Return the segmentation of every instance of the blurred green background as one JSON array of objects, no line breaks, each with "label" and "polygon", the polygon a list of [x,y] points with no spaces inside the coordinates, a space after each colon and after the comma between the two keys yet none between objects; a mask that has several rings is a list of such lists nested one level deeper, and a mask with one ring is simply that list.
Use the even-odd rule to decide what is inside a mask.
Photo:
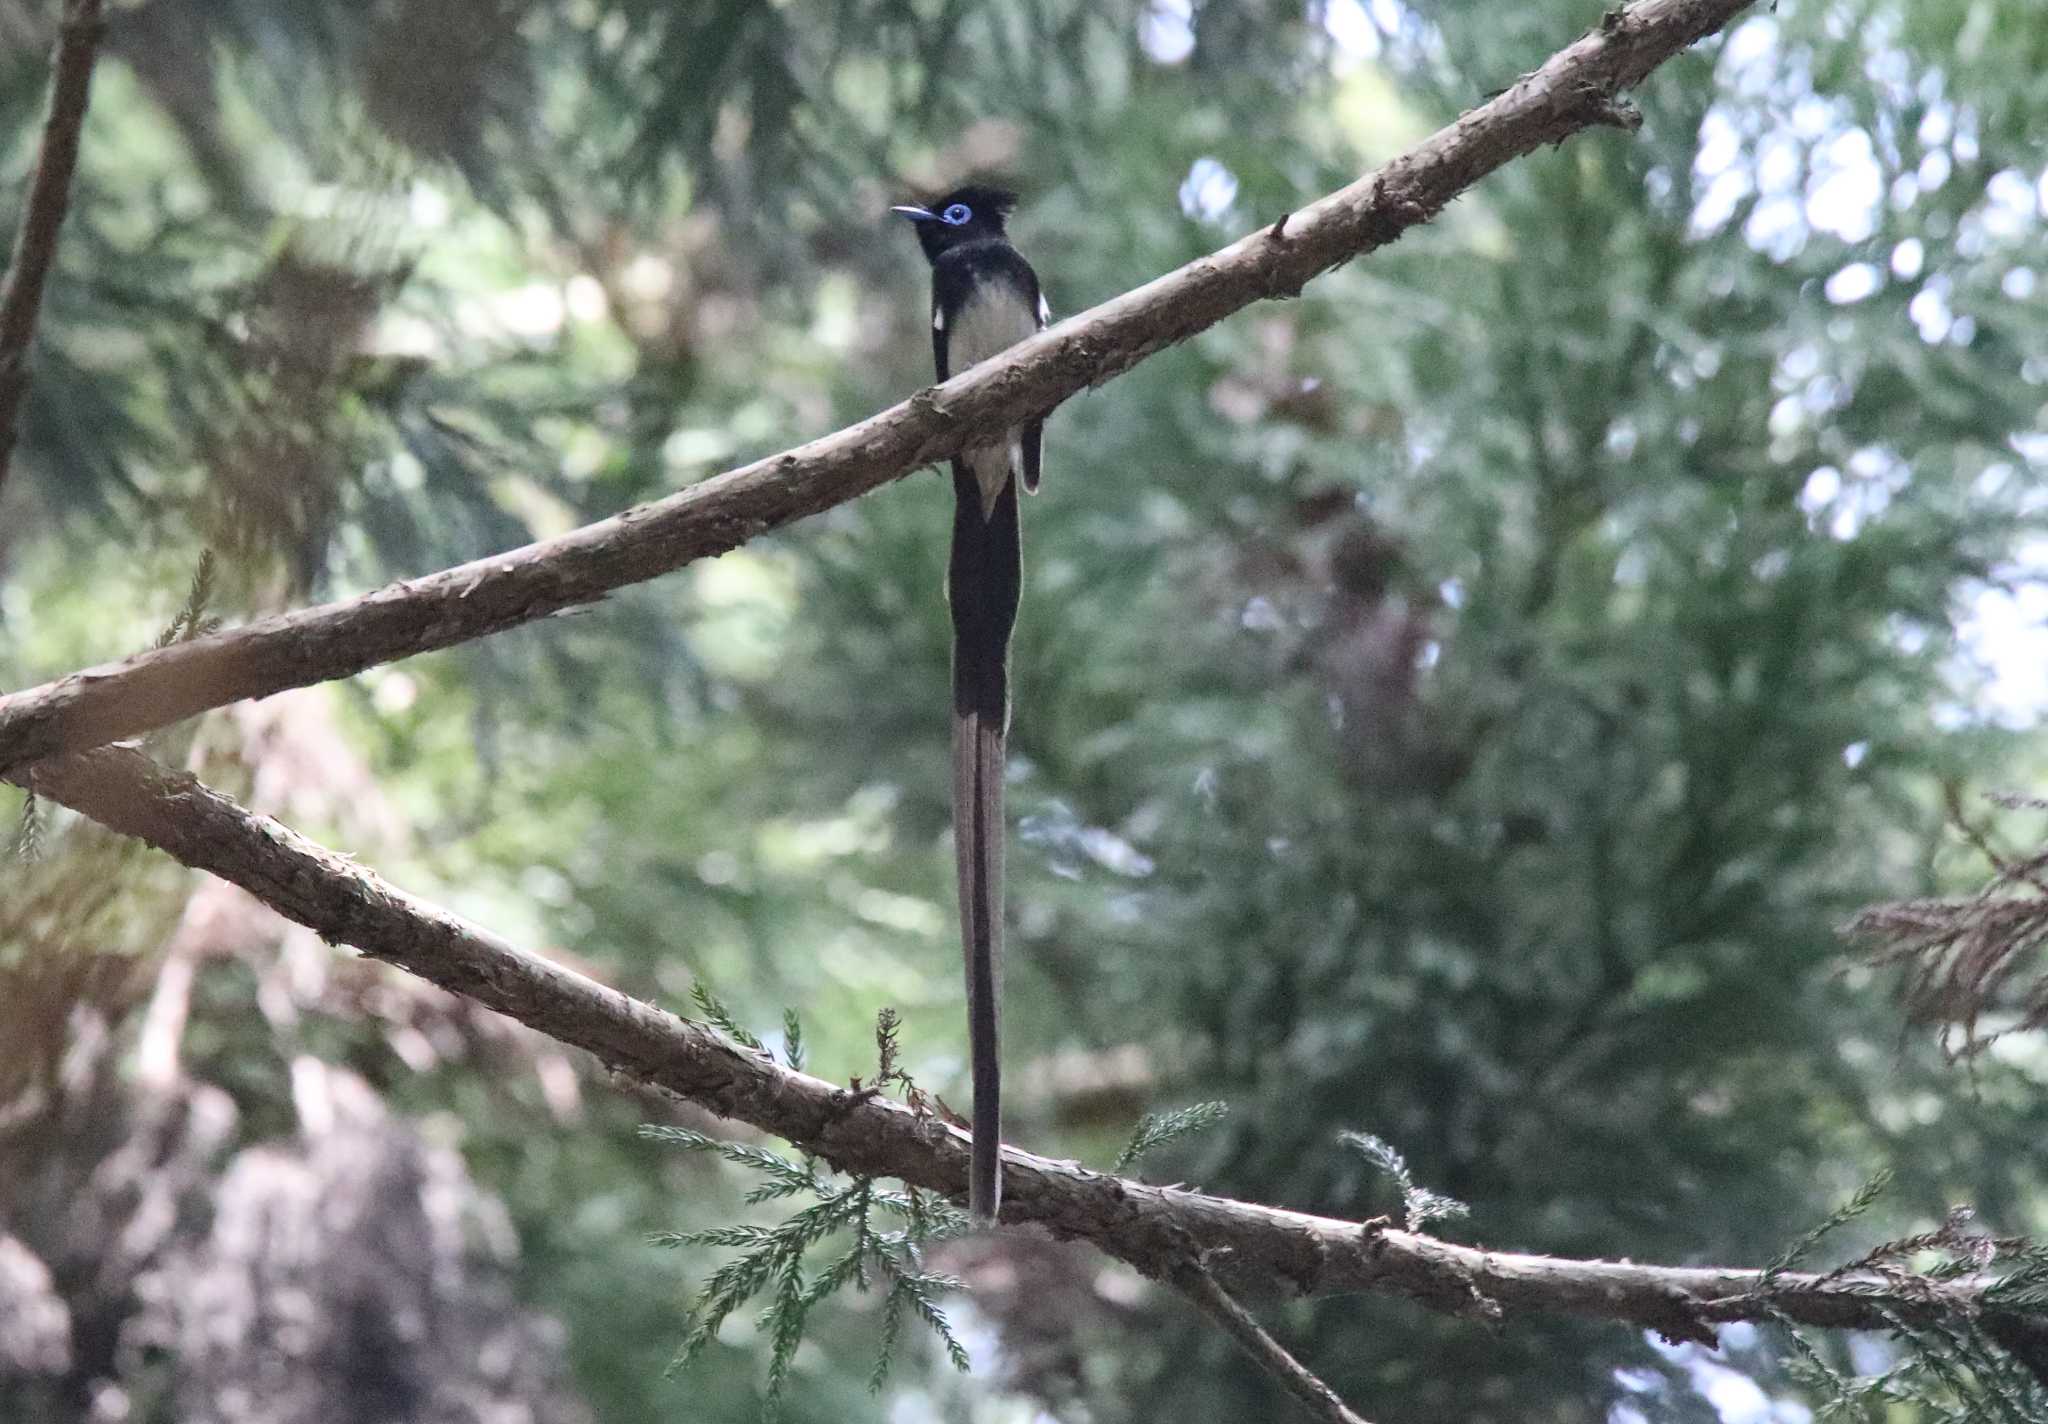
[{"label": "blurred green background", "polygon": [[[1653,76],[1641,134],[1591,133],[1512,165],[1393,247],[1166,352],[1052,418],[1016,652],[1008,1048],[1014,1141],[1106,1167],[1142,1112],[1223,1098],[1228,1119],[1146,1164],[1152,1179],[1356,1218],[1395,1201],[1338,1132],[1376,1132],[1473,1213],[1449,1233],[1500,1248],[1678,1263],[1760,1264],[1881,1167],[1899,1175],[1870,1232],[1919,1229],[1966,1200],[2000,1233],[2041,1224],[2048,1044],[2022,1033],[1962,1073],[1833,930],[1868,901],[1972,883],[1984,865],[1950,824],[1952,805],[2020,847],[2040,829],[1977,794],[2039,781],[2043,510],[2048,24],[2034,0],[1781,0]],[[21,687],[149,645],[211,548],[224,618],[337,597],[564,530],[847,423],[928,379],[924,264],[886,205],[971,173],[1005,175],[1025,196],[1012,228],[1062,315],[1099,302],[1343,184],[1534,66],[1599,18],[1599,1],[515,0],[151,1],[115,8],[14,474],[0,496],[0,686]],[[767,1350],[745,1312],[689,1372],[664,1379],[689,1296],[720,1254],[654,1250],[646,1235],[759,1216],[739,1173],[635,1139],[637,1122],[678,1116],[542,1042],[295,934],[244,900],[45,808],[38,855],[0,866],[0,1274],[39,1315],[0,1363],[8,1419],[756,1419]],[[701,980],[771,1042],[794,1008],[821,1076],[870,1073],[875,1012],[893,1005],[919,1083],[966,1097],[946,801],[945,482],[924,474],[582,613],[196,722],[152,741],[156,752],[501,933],[680,1010]],[[919,1340],[872,1398],[873,1303],[835,1306],[797,1355],[786,1419],[1234,1421],[1282,1415],[1276,1390],[1178,1301],[1087,1252],[1007,1237],[948,1248],[971,1377]],[[1718,1358],[1563,1319],[1446,1322],[1398,1300],[1335,1299],[1268,1310],[1273,1328],[1373,1420],[1804,1421],[1770,1334],[1738,1329]],[[0,0],[1,230],[11,232],[43,98],[55,3]],[[409,1166],[353,1187],[349,1131]],[[307,1301],[293,1336],[263,1282]],[[414,1212],[420,1243],[376,1235]]]}]

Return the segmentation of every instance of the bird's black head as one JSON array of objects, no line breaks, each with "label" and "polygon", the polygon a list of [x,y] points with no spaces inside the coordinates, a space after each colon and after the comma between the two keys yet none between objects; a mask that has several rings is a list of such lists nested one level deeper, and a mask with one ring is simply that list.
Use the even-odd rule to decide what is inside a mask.
[{"label": "bird's black head", "polygon": [[911,220],[927,259],[934,261],[950,248],[976,240],[1003,236],[1005,219],[1016,203],[1016,195],[1000,188],[982,185],[970,185],[950,191],[927,206],[897,206],[890,210]]}]

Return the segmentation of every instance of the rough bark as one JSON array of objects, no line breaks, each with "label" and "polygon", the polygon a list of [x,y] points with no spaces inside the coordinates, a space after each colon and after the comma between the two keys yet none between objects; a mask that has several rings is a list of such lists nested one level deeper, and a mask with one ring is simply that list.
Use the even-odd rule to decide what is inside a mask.
[{"label": "rough bark", "polygon": [[1595,29],[1510,87],[1372,174],[1228,246],[1068,320],[951,380],[843,430],[563,535],[345,600],[276,617],[142,654],[0,698],[0,770],[152,730],[225,703],[348,676],[390,661],[454,645],[589,603],[838,504],[960,451],[976,429],[1017,426],[1262,299],[1297,295],[1308,280],[1397,239],[1508,161],[1591,126],[1635,122],[1619,97],[1660,64],[1747,9],[1752,0],[1643,0],[1610,12]]}]

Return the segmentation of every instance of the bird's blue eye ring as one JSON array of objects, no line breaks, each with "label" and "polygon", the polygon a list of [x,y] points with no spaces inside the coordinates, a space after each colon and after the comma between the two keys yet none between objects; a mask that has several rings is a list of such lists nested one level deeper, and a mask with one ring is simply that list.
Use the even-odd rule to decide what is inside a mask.
[{"label": "bird's blue eye ring", "polygon": [[955,203],[948,206],[940,215],[942,220],[947,224],[957,226],[962,225],[969,221],[972,215],[970,208],[966,204]]}]

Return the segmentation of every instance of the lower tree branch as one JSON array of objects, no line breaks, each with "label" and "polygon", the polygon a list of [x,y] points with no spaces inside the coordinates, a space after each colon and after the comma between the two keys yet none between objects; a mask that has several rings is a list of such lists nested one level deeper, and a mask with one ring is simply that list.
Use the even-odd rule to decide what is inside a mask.
[{"label": "lower tree branch", "polygon": [[[958,1197],[966,1190],[969,1138],[932,1115],[793,1071],[718,1034],[548,961],[404,892],[351,861],[126,746],[111,746],[10,773],[8,779],[240,886],[288,918],[589,1052],[613,1070],[784,1139],[846,1172],[895,1179]],[[1086,1241],[1154,1278],[1171,1280],[1190,1261],[1208,1261],[1218,1284],[1240,1292],[1310,1296],[1355,1292],[1401,1295],[1440,1311],[1489,1321],[1520,1312],[1561,1313],[1652,1328],[1671,1338],[1710,1341],[1719,1321],[1777,1319],[1824,1327],[1880,1329],[1935,1319],[2039,1323],[2045,1312],[1999,1302],[1983,1277],[1941,1281],[1872,1272],[1801,1273],[1657,1266],[1489,1251],[1372,1223],[1360,1224],[1140,1182],[1005,1148],[1003,1221],[1039,1224],[1057,1236]]]},{"label": "lower tree branch", "polygon": [[67,210],[102,27],[100,0],[66,0],[54,54],[52,94],[34,175],[4,282],[0,282],[0,486],[4,486],[17,436],[19,414],[29,382],[29,354],[47,277],[54,263],[59,235]]},{"label": "lower tree branch", "polygon": [[337,602],[264,619],[0,697],[0,770],[152,730],[229,702],[349,676],[383,663],[459,644],[595,601],[844,502],[962,450],[979,430],[1017,426],[1262,299],[1295,296],[1314,277],[1392,242],[1431,218],[1481,179],[1523,154],[1616,119],[1615,99],[1661,64],[1747,9],[1753,0],[1635,0],[1503,91],[1378,170],[1211,254],[1085,311],[948,381],[852,426],[560,536]]},{"label": "lower tree branch", "polygon": [[1215,1281],[1204,1264],[1190,1260],[1174,1273],[1173,1284],[1233,1339],[1260,1367],[1277,1379],[1309,1414],[1330,1424],[1367,1424],[1325,1382],[1302,1365]]}]

